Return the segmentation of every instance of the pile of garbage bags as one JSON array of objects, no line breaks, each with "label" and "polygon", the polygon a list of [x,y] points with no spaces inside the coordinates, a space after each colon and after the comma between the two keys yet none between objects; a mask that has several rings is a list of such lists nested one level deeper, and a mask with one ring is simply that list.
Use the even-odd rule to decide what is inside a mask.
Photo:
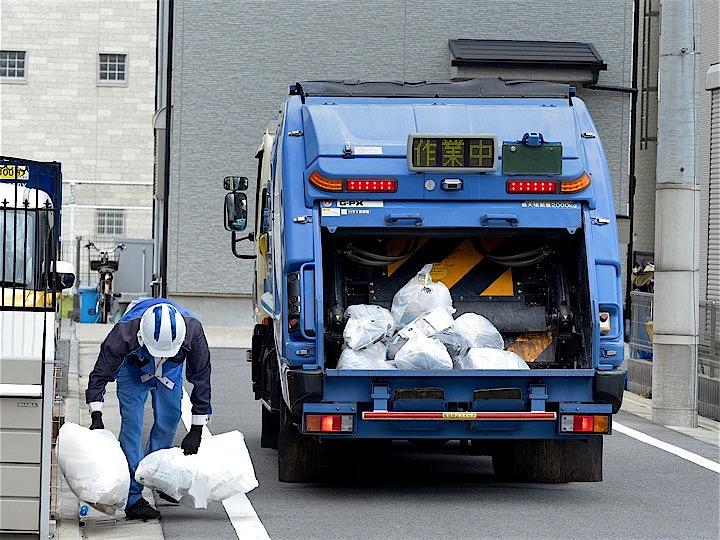
[{"label": "pile of garbage bags", "polygon": [[442,283],[433,281],[431,274],[432,265],[425,265],[420,272],[396,293],[393,299],[391,311],[376,305],[351,305],[345,313],[347,321],[343,335],[344,347],[338,362],[337,369],[351,369],[374,370],[382,369],[425,370],[477,369],[530,369],[518,354],[504,350],[504,341],[502,335],[488,319],[476,313],[466,313],[454,319],[454,310],[449,289]]},{"label": "pile of garbage bags", "polygon": [[135,474],[135,479],[146,486],[163,492],[187,506],[206,509],[209,501],[222,501],[240,493],[246,493],[258,486],[252,463],[242,434],[237,430],[226,433],[203,438],[197,455],[184,455],[182,449],[176,447],[155,451],[141,460]]},{"label": "pile of garbage bags", "polygon": [[123,510],[126,505],[130,483],[130,476],[127,461],[118,441],[110,430],[92,430],[74,423],[66,422],[60,427],[57,444],[57,456],[58,464],[72,492],[80,499],[102,512],[112,516],[116,510]]}]

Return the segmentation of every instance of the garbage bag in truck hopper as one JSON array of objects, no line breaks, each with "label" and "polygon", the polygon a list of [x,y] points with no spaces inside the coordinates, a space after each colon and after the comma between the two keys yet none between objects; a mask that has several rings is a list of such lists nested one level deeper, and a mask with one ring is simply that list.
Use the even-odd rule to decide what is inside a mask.
[{"label": "garbage bag in truck hopper", "polygon": [[472,348],[457,362],[457,366],[461,369],[530,369],[523,359],[515,353],[494,348]]},{"label": "garbage bag in truck hopper", "polygon": [[346,312],[346,317],[349,317],[344,330],[343,335],[346,344],[352,349],[358,350],[377,342],[391,335],[394,327],[394,320],[391,314],[387,309],[380,306],[359,304],[349,306]]},{"label": "garbage bag in truck hopper", "polygon": [[381,343],[375,343],[363,349],[355,350],[346,347],[342,352],[338,361],[337,369],[341,370],[346,369],[372,370],[387,369],[395,369],[391,363],[386,361],[386,346]]},{"label": "garbage bag in truck hopper", "polygon": [[415,333],[397,352],[392,363],[397,369],[420,370],[449,370],[453,368],[453,362],[448,352],[443,344],[436,339],[426,337],[419,333]]},{"label": "garbage bag in truck hopper", "polygon": [[401,329],[398,332],[388,343],[388,359],[394,359],[396,353],[414,334],[419,333],[426,337],[434,336],[452,326],[454,322],[452,316],[445,307],[437,307],[417,318]]},{"label": "garbage bag in truck hopper", "polygon": [[420,272],[398,291],[393,298],[391,312],[394,319],[396,328],[401,328],[426,313],[438,307],[445,308],[448,313],[453,313],[452,300],[448,287],[440,282],[433,282],[430,272],[433,265],[425,265]]},{"label": "garbage bag in truck hopper", "polygon": [[504,349],[504,341],[501,334],[491,322],[483,316],[473,313],[465,313],[456,319],[452,329],[459,333],[467,340],[471,347]]}]

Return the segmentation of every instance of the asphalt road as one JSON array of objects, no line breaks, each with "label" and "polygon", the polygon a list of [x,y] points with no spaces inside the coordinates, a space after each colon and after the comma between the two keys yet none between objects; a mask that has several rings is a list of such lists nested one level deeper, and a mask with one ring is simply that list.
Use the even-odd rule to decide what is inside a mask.
[{"label": "asphalt road", "polygon": [[[717,538],[720,533],[720,475],[619,433],[605,438],[604,482],[598,483],[577,483],[558,485],[496,483],[489,457],[426,453],[407,445],[396,445],[391,449],[360,457],[328,484],[284,484],[277,481],[276,452],[260,448],[260,405],[251,398],[249,372],[243,350],[213,350],[213,416],[210,431],[215,434],[235,429],[244,432],[260,485],[248,496],[272,540],[359,538],[363,539],[496,538]],[[237,538],[222,504],[214,503],[206,510],[192,510],[159,502],[165,538],[210,539]],[[615,419],[625,425],[718,462],[718,448],[631,415],[621,412]],[[181,426],[175,443],[179,444],[186,431]]]}]

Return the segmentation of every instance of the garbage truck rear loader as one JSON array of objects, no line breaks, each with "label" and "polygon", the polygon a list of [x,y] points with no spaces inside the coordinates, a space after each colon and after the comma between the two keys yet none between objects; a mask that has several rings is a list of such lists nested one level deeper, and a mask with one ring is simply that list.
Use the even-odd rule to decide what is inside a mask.
[{"label": "garbage truck rear loader", "polygon": [[[257,320],[250,355],[253,391],[262,404],[262,445],[278,449],[279,479],[288,482],[312,480],[331,452],[342,452],[342,441],[362,439],[461,441],[464,448],[491,456],[499,479],[546,482],[602,480],[602,438],[612,431],[612,416],[620,407],[624,387],[621,276],[611,185],[605,154],[587,108],[568,85],[538,82],[506,82],[498,78],[444,83],[374,83],[306,82],[292,85],[274,134],[265,133],[259,150],[254,232],[239,238],[247,223],[247,179],[226,178],[225,219],[236,255],[239,240],[252,240],[255,247]],[[350,305],[374,305],[390,309],[399,290],[419,277],[421,292],[441,282],[450,294],[457,332],[470,331],[464,313],[480,314],[503,336],[493,353],[519,359],[506,369],[488,369],[484,347],[452,352],[452,362],[424,369],[384,357],[385,350],[404,348],[400,321],[381,340],[369,369],[338,369],[338,361],[349,342],[343,337]]]}]

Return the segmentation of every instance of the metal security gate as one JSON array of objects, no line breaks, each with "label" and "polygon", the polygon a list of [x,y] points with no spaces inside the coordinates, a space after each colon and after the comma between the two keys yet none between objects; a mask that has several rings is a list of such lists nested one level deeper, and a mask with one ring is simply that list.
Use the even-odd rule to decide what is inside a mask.
[{"label": "metal security gate", "polygon": [[[62,287],[57,269],[57,238],[59,216],[56,212],[55,196],[61,186],[60,167],[58,163],[46,164],[0,157],[0,245],[2,252],[0,263],[0,534],[27,533],[44,538],[48,538],[50,492],[52,417],[54,383],[56,301]],[[33,189],[36,184],[44,189]]]}]

